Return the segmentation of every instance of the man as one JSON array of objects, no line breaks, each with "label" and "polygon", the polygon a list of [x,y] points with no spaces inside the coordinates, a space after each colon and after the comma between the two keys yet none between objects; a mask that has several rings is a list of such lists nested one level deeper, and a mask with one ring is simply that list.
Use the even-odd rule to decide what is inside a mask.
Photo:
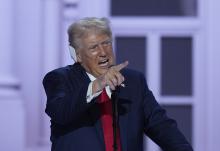
[{"label": "man", "polygon": [[131,70],[125,69],[128,64],[128,60],[116,66],[112,46],[112,33],[107,19],[103,18],[84,18],[74,23],[69,27],[68,32],[70,46],[74,48],[76,52],[76,63],[68,66],[51,71],[45,77],[43,81],[44,86],[47,96],[46,112],[51,119],[51,131],[52,151],[113,151],[112,104],[111,95],[114,91],[118,92],[117,96],[118,122],[116,129],[118,133],[115,137],[118,151],[143,151],[143,134],[145,134],[155,142],[165,151],[192,151],[192,148],[178,129],[174,120],[168,118],[165,112],[156,101],[152,93],[148,88],[144,77],[141,73]]}]

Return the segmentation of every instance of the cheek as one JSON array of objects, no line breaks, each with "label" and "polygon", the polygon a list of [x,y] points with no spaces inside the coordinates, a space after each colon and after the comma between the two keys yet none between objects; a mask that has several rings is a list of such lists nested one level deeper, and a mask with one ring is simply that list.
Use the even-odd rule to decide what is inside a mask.
[{"label": "cheek", "polygon": [[97,51],[93,51],[91,54],[91,56],[95,56],[94,57],[98,55],[98,52]]},{"label": "cheek", "polygon": [[96,56],[97,55],[93,55],[89,54],[91,55],[86,57],[86,61],[88,65],[89,66],[93,66],[93,67],[97,65],[98,60]]},{"label": "cheek", "polygon": [[114,60],[115,57],[113,51],[110,51],[108,54],[108,56],[112,58]]},{"label": "cheek", "polygon": [[114,56],[114,53],[111,47],[108,52],[109,52],[109,55]]},{"label": "cheek", "polygon": [[94,53],[86,53],[85,55],[84,53],[84,58],[86,61],[87,62],[94,62],[94,61],[96,58],[96,54]]}]

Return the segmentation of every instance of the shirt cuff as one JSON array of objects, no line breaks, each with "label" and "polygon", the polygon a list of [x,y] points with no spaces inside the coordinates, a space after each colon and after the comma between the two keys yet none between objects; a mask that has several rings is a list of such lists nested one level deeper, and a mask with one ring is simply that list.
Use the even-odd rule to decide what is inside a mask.
[{"label": "shirt cuff", "polygon": [[87,97],[87,103],[89,103],[93,100],[92,99],[96,97],[100,94],[101,94],[102,91],[99,91],[93,94],[92,93],[92,89],[93,81],[91,82],[90,83],[88,87],[87,93],[86,97],[87,95],[86,99]]}]

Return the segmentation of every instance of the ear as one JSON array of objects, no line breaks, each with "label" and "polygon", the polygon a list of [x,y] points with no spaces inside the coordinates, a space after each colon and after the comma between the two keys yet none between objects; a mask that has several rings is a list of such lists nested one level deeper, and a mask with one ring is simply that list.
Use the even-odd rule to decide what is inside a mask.
[{"label": "ear", "polygon": [[76,54],[76,50],[74,49],[75,48],[70,45],[69,46],[69,50],[71,58],[76,62],[78,62],[77,55]]},{"label": "ear", "polygon": [[77,50],[76,52],[76,56],[77,62],[81,63],[81,62],[82,58],[81,60],[81,55]]}]

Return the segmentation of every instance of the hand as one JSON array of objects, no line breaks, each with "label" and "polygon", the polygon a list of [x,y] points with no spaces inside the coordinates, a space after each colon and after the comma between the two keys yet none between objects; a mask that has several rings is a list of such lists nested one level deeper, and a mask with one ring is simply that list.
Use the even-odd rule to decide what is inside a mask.
[{"label": "hand", "polygon": [[95,93],[101,90],[107,86],[110,86],[111,90],[115,90],[116,87],[122,84],[125,79],[123,75],[120,73],[120,69],[121,70],[127,66],[128,65],[128,61],[126,61],[122,63],[114,66],[110,67],[108,71],[102,75],[98,77],[97,78],[93,83],[93,93]]}]

